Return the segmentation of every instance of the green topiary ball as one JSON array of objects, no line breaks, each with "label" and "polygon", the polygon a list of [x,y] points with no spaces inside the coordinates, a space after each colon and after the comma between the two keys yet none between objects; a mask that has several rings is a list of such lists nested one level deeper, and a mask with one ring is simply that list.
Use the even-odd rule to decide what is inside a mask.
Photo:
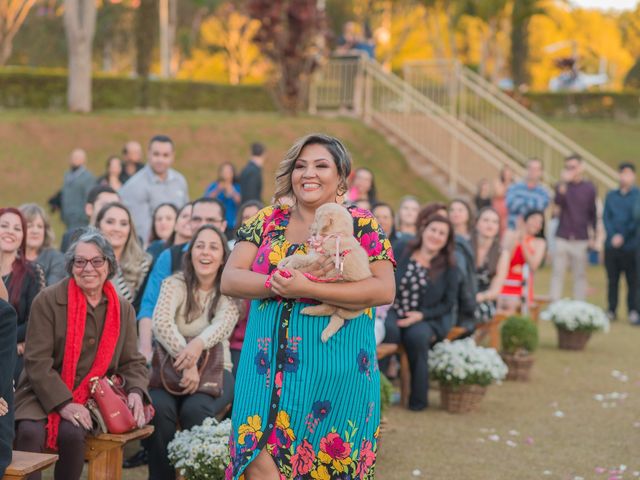
[{"label": "green topiary ball", "polygon": [[525,350],[530,353],[536,350],[538,343],[538,330],[536,325],[529,317],[515,316],[511,316],[503,323],[501,331],[502,350],[506,353],[513,354],[520,350]]}]

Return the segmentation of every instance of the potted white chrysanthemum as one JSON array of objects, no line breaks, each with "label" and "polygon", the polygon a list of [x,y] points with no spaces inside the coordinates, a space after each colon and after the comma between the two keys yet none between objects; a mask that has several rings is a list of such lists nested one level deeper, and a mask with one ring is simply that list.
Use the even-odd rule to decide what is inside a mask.
[{"label": "potted white chrysanthemum", "polygon": [[230,460],[229,453],[229,439],[231,428],[230,419],[219,423],[213,418],[208,418],[200,425],[196,426],[191,429],[178,432],[168,446],[168,458],[179,472],[181,476],[187,480],[221,480],[225,478],[224,472]]},{"label": "potted white chrysanthemum", "polygon": [[451,413],[464,413],[476,409],[485,394],[487,386],[496,381],[504,379],[507,373],[507,367],[494,348],[479,347],[472,338],[468,338],[451,342],[446,340],[435,345],[429,355],[430,377],[439,381],[442,407]]},{"label": "potted white chrysanthemum", "polygon": [[541,315],[542,320],[549,320],[556,326],[558,333],[559,348],[571,350],[583,350],[594,331],[608,331],[609,327],[609,321],[604,311],[600,308],[587,302],[567,299],[563,299],[552,303]]}]

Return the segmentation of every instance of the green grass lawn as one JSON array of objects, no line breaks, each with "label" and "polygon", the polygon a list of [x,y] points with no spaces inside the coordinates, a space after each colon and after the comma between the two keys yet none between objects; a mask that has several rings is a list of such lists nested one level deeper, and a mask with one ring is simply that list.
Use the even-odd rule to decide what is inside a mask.
[{"label": "green grass lawn", "polygon": [[[368,166],[376,174],[379,199],[395,204],[403,195],[415,195],[424,202],[443,197],[427,182],[413,174],[401,154],[374,131],[359,122],[348,119],[329,119],[306,116],[286,117],[274,113],[256,114],[214,112],[150,113],[135,113],[117,112],[81,115],[63,113],[18,111],[3,111],[0,117],[0,165],[3,173],[0,179],[0,205],[17,205],[31,200],[45,205],[48,198],[61,187],[63,172],[67,169],[68,155],[73,148],[80,147],[88,151],[89,169],[98,175],[104,172],[107,156],[119,153],[126,140],[135,139],[145,144],[153,134],[163,133],[173,137],[177,148],[175,167],[187,177],[192,198],[201,195],[207,185],[216,178],[217,166],[224,161],[231,161],[240,169],[246,164],[250,142],[261,141],[267,146],[267,162],[265,168],[265,200],[269,199],[273,191],[273,180],[276,167],[295,139],[312,132],[325,132],[343,139],[352,154],[355,166]],[[59,236],[61,232],[60,223],[54,220]]]},{"label": "green grass lawn", "polygon": [[620,122],[609,120],[569,120],[545,119],[555,127],[607,163],[615,168],[622,162],[633,162],[637,164],[640,160],[640,122]]}]

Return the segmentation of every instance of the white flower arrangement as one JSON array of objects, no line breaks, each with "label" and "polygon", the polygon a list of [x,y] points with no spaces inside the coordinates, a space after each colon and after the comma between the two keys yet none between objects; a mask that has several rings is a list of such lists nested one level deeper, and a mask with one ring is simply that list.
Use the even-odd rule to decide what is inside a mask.
[{"label": "white flower arrangement", "polygon": [[229,440],[231,428],[231,420],[225,420],[219,423],[213,418],[206,418],[202,424],[191,429],[177,432],[174,438],[168,445],[168,457],[171,463],[179,470],[180,474],[188,480],[223,480],[225,469],[230,461],[229,450]]},{"label": "white flower arrangement", "polygon": [[496,381],[504,379],[509,370],[495,349],[478,346],[472,338],[468,338],[451,342],[446,340],[435,345],[429,356],[429,362],[430,376],[444,385],[477,385],[486,386]]},{"label": "white flower arrangement", "polygon": [[567,299],[563,299],[554,302],[544,311],[540,315],[541,319],[553,322],[558,328],[570,331],[579,331],[586,332],[603,331],[607,332],[609,329],[609,319],[602,309],[589,303],[582,301]]}]

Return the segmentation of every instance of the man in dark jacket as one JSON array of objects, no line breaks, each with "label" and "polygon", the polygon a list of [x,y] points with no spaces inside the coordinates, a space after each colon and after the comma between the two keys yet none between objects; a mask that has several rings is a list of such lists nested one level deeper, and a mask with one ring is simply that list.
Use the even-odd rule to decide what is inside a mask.
[{"label": "man in dark jacket", "polygon": [[264,164],[265,154],[265,148],[263,144],[254,142],[251,146],[251,157],[248,163],[241,172],[239,180],[241,197],[241,204],[251,200],[255,200],[262,201],[262,169]]},{"label": "man in dark jacket", "polygon": [[618,287],[621,274],[624,273],[627,281],[627,300],[628,318],[631,323],[638,322],[637,290],[638,286],[637,276],[636,253],[638,246],[637,221],[634,217],[634,207],[637,203],[640,196],[640,192],[635,186],[636,177],[634,164],[624,163],[619,166],[619,188],[608,192],[605,201],[603,213],[603,221],[606,233],[604,260],[608,281],[608,314],[611,320],[616,320],[619,291]]},{"label": "man in dark jacket", "polygon": [[0,357],[2,361],[2,367],[0,371],[0,479],[4,474],[5,470],[12,460],[12,447],[14,436],[13,375],[17,352],[16,347],[17,340],[16,333],[17,318],[15,310],[7,301],[7,292],[3,283],[0,278]]}]

